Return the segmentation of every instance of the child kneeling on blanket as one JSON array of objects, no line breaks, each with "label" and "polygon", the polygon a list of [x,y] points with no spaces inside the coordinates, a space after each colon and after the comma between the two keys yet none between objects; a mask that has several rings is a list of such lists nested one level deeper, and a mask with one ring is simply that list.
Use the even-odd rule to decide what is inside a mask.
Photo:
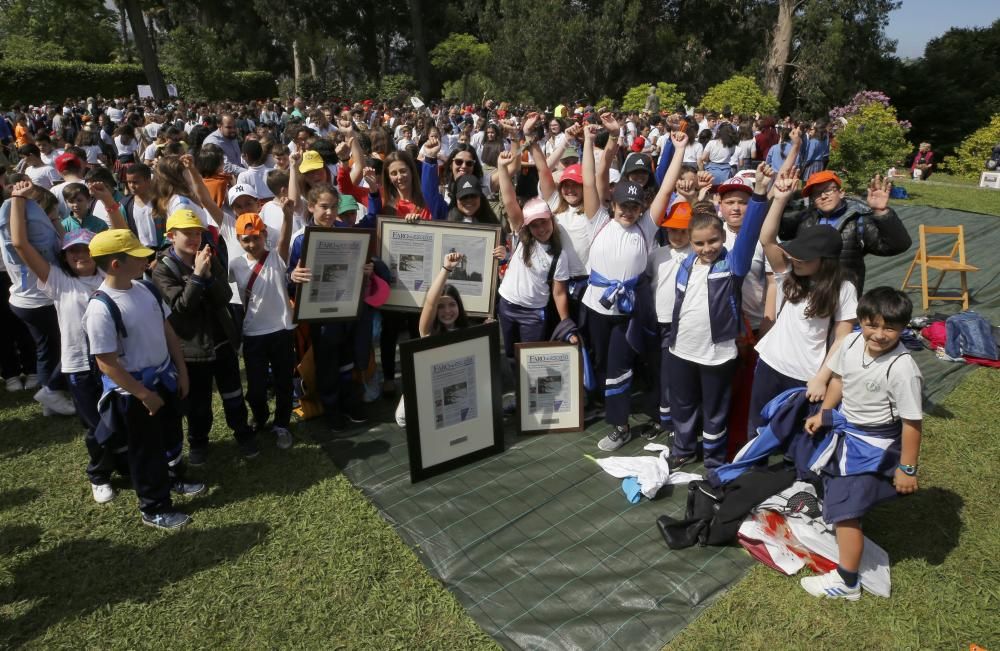
[{"label": "child kneeling on blanket", "polygon": [[877,287],[863,296],[856,309],[862,332],[848,335],[828,364],[833,373],[827,389],[822,411],[806,420],[805,429],[811,435],[830,427],[813,460],[812,469],[822,475],[824,486],[823,518],[835,527],[839,558],[838,568],[826,574],[801,579],[801,586],[813,596],[857,600],[862,596],[858,574],[864,543],[860,518],[877,503],[917,491],[917,467],[921,435],[922,409],[922,376],[917,365],[900,341],[900,334],[911,318],[912,303],[906,295],[890,287]]}]

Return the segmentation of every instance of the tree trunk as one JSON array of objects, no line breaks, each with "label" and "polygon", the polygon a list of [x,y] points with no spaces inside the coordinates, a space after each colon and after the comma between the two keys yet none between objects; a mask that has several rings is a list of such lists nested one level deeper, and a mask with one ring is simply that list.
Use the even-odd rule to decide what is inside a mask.
[{"label": "tree trunk", "polygon": [[764,65],[764,90],[780,100],[787,78],[786,71],[789,60],[793,35],[794,15],[802,0],[779,0],[778,7],[778,16],[772,34],[772,39],[768,55]]},{"label": "tree trunk", "polygon": [[146,78],[152,90],[155,99],[162,100],[167,99],[167,91],[164,79],[158,65],[158,58],[152,44],[138,0],[123,0],[123,5],[128,16],[137,50],[142,63]]},{"label": "tree trunk", "polygon": [[122,0],[116,0],[116,5],[119,15],[119,29],[121,37],[122,51],[122,60],[128,63],[132,63],[132,58],[129,46],[128,27],[128,20],[127,13]]},{"label": "tree trunk", "polygon": [[311,56],[309,57],[310,71],[310,75],[314,80],[318,78],[317,66],[314,58]]},{"label": "tree trunk", "polygon": [[421,94],[426,98],[430,96],[430,78],[426,42],[422,20],[421,0],[409,0],[409,6],[412,32],[415,74]]},{"label": "tree trunk", "polygon": [[296,96],[300,96],[301,82],[301,60],[300,60],[298,44],[297,40],[293,40],[292,46],[293,62],[294,87]]}]

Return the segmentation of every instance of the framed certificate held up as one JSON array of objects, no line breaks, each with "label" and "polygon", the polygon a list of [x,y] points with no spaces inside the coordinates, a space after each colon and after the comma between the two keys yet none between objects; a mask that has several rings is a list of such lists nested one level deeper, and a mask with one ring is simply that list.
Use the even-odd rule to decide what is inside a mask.
[{"label": "framed certificate held up", "polygon": [[320,322],[353,319],[357,318],[363,298],[363,268],[369,259],[369,249],[373,231],[366,229],[344,228],[325,228],[310,226],[305,229],[301,260],[304,267],[310,269],[312,276],[310,282],[297,285],[293,315],[293,322]]},{"label": "framed certificate held up", "polygon": [[411,479],[414,483],[503,451],[500,357],[500,335],[498,322],[466,328],[439,335],[408,341],[400,344],[400,352]]},{"label": "framed certificate held up", "polygon": [[518,417],[518,430],[520,434],[542,432],[571,432],[584,430],[584,397],[581,352],[577,345],[565,342],[516,343],[515,348],[518,365],[517,391]]},{"label": "framed certificate held up", "polygon": [[466,224],[438,221],[420,221],[412,224],[394,217],[378,216],[378,255],[388,266],[392,275],[389,297],[382,308],[391,310],[419,312],[422,308],[427,291],[438,271],[446,254],[452,252],[462,253],[465,257],[459,266],[449,275],[449,283],[457,288],[461,295],[467,315],[474,317],[492,317],[498,277],[498,266],[492,251],[502,242],[500,225]]}]

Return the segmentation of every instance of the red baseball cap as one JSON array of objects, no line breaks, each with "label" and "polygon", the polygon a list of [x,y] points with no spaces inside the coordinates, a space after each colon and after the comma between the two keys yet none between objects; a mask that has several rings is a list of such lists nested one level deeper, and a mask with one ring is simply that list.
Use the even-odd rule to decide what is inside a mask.
[{"label": "red baseball cap", "polygon": [[560,179],[560,184],[564,181],[572,181],[582,185],[583,184],[582,171],[582,165],[578,163],[569,166],[564,169]]},{"label": "red baseball cap", "polygon": [[80,169],[84,168],[84,163],[77,156],[72,153],[67,152],[58,156],[55,160],[55,168],[61,174],[65,172],[68,168],[73,167]]}]

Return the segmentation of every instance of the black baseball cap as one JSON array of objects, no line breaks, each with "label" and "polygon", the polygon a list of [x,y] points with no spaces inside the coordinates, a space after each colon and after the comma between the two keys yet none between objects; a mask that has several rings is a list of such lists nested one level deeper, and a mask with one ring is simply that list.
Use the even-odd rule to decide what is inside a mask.
[{"label": "black baseball cap", "polygon": [[467,174],[458,178],[456,182],[456,191],[455,193],[456,199],[461,199],[467,196],[480,194],[480,182],[479,178],[471,174]]},{"label": "black baseball cap", "polygon": [[612,197],[615,204],[622,204],[630,202],[635,203],[642,204],[644,199],[644,191],[642,186],[634,182],[623,179],[615,186]]},{"label": "black baseball cap", "polygon": [[783,251],[793,259],[806,262],[825,257],[835,258],[840,256],[843,245],[841,233],[829,225],[817,225],[800,230],[793,240],[780,244]]}]

